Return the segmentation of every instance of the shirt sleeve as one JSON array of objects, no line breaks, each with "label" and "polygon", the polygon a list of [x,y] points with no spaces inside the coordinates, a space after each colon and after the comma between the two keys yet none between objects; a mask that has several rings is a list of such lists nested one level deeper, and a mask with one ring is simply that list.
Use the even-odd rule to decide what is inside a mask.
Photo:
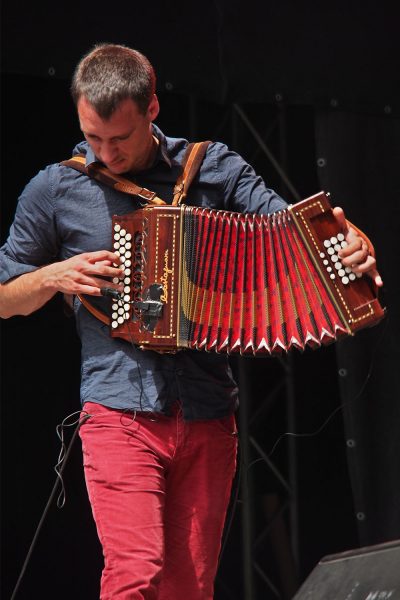
[{"label": "shirt sleeve", "polygon": [[222,188],[226,206],[227,209],[239,212],[270,214],[283,209],[287,207],[288,203],[275,192],[271,189],[267,187],[263,179],[255,173],[254,169],[238,154],[228,149],[224,144],[218,143],[212,145],[209,150],[214,163],[214,170],[218,183]]},{"label": "shirt sleeve", "polygon": [[23,191],[18,201],[14,222],[11,226],[8,239],[0,249],[0,284],[13,278],[36,269],[52,262],[57,258],[58,253],[57,234],[53,196],[54,183],[52,175],[54,175],[52,167],[48,167],[44,170],[39,172],[28,184]]}]

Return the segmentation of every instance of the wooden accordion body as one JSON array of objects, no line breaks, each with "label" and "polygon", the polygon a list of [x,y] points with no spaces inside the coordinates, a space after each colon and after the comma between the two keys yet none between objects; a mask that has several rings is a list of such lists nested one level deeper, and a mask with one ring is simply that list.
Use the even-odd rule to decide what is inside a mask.
[{"label": "wooden accordion body", "polygon": [[378,322],[384,313],[366,277],[360,277],[341,264],[337,252],[346,243],[338,228],[326,194],[322,192],[270,216],[235,213],[188,206],[173,207],[167,206],[145,208],[130,214],[113,218],[114,248],[120,255],[124,270],[124,296],[112,304],[111,335],[125,339],[143,348],[164,352],[173,352],[185,348],[228,353],[257,354],[275,354],[292,348],[319,347]]}]

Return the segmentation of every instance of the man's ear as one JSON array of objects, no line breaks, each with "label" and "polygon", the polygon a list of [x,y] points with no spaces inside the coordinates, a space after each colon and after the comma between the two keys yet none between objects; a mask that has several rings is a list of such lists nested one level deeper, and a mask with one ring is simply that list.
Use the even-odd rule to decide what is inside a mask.
[{"label": "man's ear", "polygon": [[159,113],[160,109],[159,102],[157,97],[156,94],[154,94],[149,104],[148,109],[148,116],[150,117],[151,121],[154,121],[157,117]]}]

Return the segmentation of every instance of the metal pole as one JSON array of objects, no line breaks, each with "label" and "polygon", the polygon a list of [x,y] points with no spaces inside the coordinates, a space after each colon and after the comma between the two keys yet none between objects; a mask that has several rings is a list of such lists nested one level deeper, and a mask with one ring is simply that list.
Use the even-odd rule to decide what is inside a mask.
[{"label": "metal pole", "polygon": [[[288,476],[290,491],[290,533],[293,558],[297,569],[299,564],[299,535],[298,510],[297,458],[296,447],[296,440],[294,436],[288,436]],[[285,365],[285,372],[287,420],[288,431],[295,433],[296,429],[296,401],[294,379],[293,357],[290,353],[286,358]],[[288,164],[287,139],[287,131],[286,108],[283,102],[278,102],[278,109],[280,164],[287,172]],[[283,179],[281,193],[284,198],[286,181]]]},{"label": "metal pole", "polygon": [[264,141],[243,110],[238,104],[234,104],[235,111],[239,114],[241,118],[251,133],[278,173],[293,196],[295,200],[300,200],[301,198],[294,186],[289,179],[286,173],[271,152]]}]

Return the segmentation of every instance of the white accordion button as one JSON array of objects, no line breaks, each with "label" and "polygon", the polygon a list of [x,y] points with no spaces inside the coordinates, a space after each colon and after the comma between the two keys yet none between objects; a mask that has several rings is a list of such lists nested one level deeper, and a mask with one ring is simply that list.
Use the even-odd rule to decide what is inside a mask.
[{"label": "white accordion button", "polygon": [[331,244],[333,245],[337,244],[338,241],[336,237],[331,237],[330,240]]},{"label": "white accordion button", "polygon": [[355,274],[351,272],[349,275],[349,277],[350,281],[354,281],[356,279],[356,275]]},{"label": "white accordion button", "polygon": [[338,274],[340,277],[344,277],[346,274],[345,270],[344,269],[340,269],[338,272]]},{"label": "white accordion button", "polygon": [[349,282],[349,278],[346,276],[345,275],[342,279],[342,283],[345,285],[347,285]]},{"label": "white accordion button", "polygon": [[326,248],[328,248],[332,245],[331,244],[330,240],[324,240],[324,242],[323,243]]},{"label": "white accordion button", "polygon": [[117,223],[115,223],[114,226],[114,231],[119,232],[121,228],[119,224]]},{"label": "white accordion button", "polygon": [[128,267],[132,266],[131,265],[131,261],[130,260],[126,260],[125,262],[125,266]]},{"label": "white accordion button", "polygon": [[333,272],[330,276],[330,277],[333,281],[335,279],[335,275]]},{"label": "white accordion button", "polygon": [[113,321],[112,324],[112,328],[114,328],[114,329],[118,327],[118,323],[115,321]]},{"label": "white accordion button", "polygon": [[327,251],[328,251],[328,254],[332,256],[335,252],[334,248],[330,247],[329,247]]},{"label": "white accordion button", "polygon": [[335,254],[334,253],[331,257],[332,262],[334,262],[334,263],[338,261],[339,259],[337,255]]},{"label": "white accordion button", "polygon": [[130,233],[126,233],[126,237],[125,235],[127,241],[130,241],[132,239],[132,235]]}]

